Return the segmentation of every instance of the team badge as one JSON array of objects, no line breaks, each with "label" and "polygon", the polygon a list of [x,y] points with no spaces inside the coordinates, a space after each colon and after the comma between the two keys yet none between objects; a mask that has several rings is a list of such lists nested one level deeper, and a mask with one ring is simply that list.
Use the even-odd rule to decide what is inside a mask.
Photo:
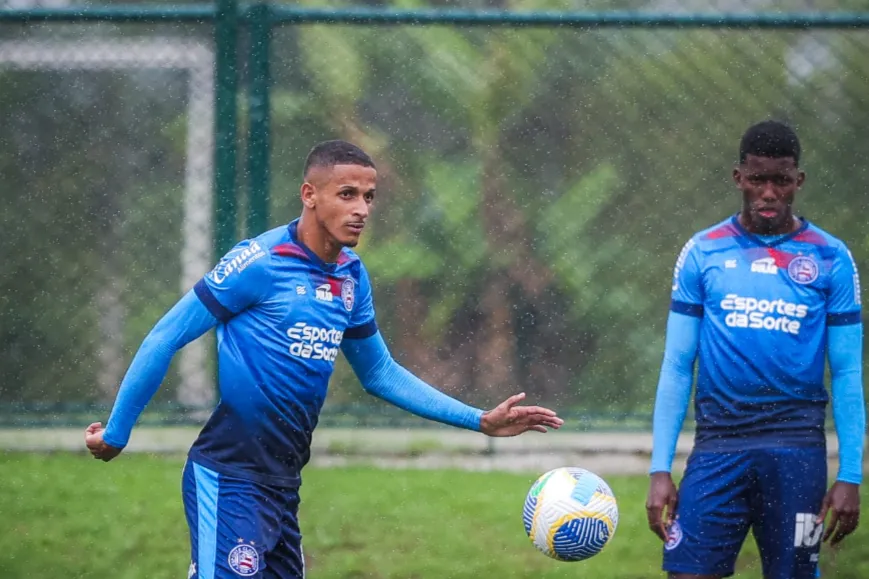
[{"label": "team badge", "polygon": [[352,310],[354,303],[355,297],[354,293],[355,287],[354,281],[350,278],[346,278],[343,282],[341,288],[341,297],[345,308],[348,312]]},{"label": "team badge", "polygon": [[667,540],[664,547],[668,551],[675,549],[681,542],[683,537],[683,533],[678,521],[674,521],[669,528]]},{"label": "team badge", "polygon": [[788,266],[788,272],[789,276],[794,282],[805,285],[813,282],[818,278],[819,272],[818,264],[811,257],[805,256],[797,256],[792,260]]},{"label": "team badge", "polygon": [[228,563],[231,569],[238,575],[245,577],[254,575],[258,572],[259,564],[259,556],[256,550],[252,546],[244,544],[239,544],[230,551],[228,557]]}]

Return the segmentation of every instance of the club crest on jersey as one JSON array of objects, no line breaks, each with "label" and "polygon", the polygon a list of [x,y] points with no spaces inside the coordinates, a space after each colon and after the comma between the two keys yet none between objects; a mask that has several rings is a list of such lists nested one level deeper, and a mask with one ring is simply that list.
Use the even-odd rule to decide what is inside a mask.
[{"label": "club crest on jersey", "polygon": [[348,312],[352,311],[355,299],[355,284],[352,278],[346,278],[343,282],[341,288],[341,297],[345,308]]},{"label": "club crest on jersey", "polygon": [[228,557],[228,563],[231,569],[238,575],[245,577],[254,575],[258,572],[259,566],[259,556],[256,550],[252,546],[245,544],[239,544],[230,551]]},{"label": "club crest on jersey", "polygon": [[669,551],[674,549],[682,542],[683,534],[680,524],[675,520],[671,525],[668,532],[667,540],[664,547]]},{"label": "club crest on jersey", "polygon": [[792,260],[788,266],[788,273],[790,278],[795,282],[803,285],[812,283],[818,278],[819,272],[818,264],[811,257],[805,256],[797,256]]}]

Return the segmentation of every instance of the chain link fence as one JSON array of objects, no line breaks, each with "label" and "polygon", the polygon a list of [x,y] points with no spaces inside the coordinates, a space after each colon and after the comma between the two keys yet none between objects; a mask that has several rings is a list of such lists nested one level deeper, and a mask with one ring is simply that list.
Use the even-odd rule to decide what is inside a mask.
[{"label": "chain link fence", "polygon": [[[597,428],[644,428],[648,425],[662,352],[671,270],[679,249],[691,234],[739,210],[738,193],[729,181],[740,135],[750,124],[771,117],[792,122],[803,140],[808,181],[798,200],[799,212],[848,242],[860,267],[867,263],[869,241],[865,229],[869,103],[869,36],[864,12],[869,2],[831,7],[816,3],[791,7],[810,14],[756,13],[769,3],[697,3],[610,3],[589,9],[647,10],[637,13],[588,12],[571,23],[550,13],[515,12],[480,25],[475,14],[420,13],[397,26],[380,25],[402,12],[378,9],[363,18],[278,5],[270,8],[266,38],[260,29],[242,29],[242,53],[264,43],[268,67],[239,58],[241,133],[255,126],[245,107],[265,106],[266,183],[241,162],[239,216],[256,205],[255,190],[268,191],[266,215],[241,225],[242,235],[259,234],[255,222],[277,227],[297,215],[300,172],[305,153],[319,140],[344,137],[366,148],[378,164],[380,183],[376,210],[359,251],[372,274],[380,324],[398,360],[432,383],[473,404],[488,405],[520,390],[574,418],[571,424]],[[214,54],[210,23],[194,24],[0,24],[0,112],[5,130],[0,138],[7,275],[2,278],[0,404],[7,423],[82,422],[68,408],[109,402],[131,357],[153,323],[209,268],[214,256]],[[206,340],[187,347],[155,400],[153,420],[185,420],[184,410],[213,404],[213,343]],[[339,362],[323,421],[340,426],[397,424],[402,417],[364,395],[345,364]],[[266,103],[247,89],[266,70]]]}]

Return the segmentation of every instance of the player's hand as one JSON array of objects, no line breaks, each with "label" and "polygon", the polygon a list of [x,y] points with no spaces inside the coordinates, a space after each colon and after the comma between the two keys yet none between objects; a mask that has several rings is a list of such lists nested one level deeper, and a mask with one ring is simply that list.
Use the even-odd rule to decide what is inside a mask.
[{"label": "player's hand", "polygon": [[546,433],[549,428],[558,429],[563,423],[562,419],[558,418],[555,412],[549,409],[537,406],[517,406],[525,397],[525,393],[520,393],[509,398],[493,409],[485,412],[481,418],[480,425],[481,431],[488,436],[499,437],[515,436],[530,430]]},{"label": "player's hand", "polygon": [[830,545],[835,545],[856,529],[859,523],[860,505],[859,485],[840,481],[836,481],[829,490],[823,500],[821,510],[815,523],[819,524],[824,521],[829,510],[831,516],[823,536],[823,542],[830,540]]},{"label": "player's hand", "polygon": [[120,454],[122,449],[111,446],[104,442],[103,437],[105,430],[100,422],[89,424],[85,432],[85,443],[88,449],[95,459],[99,459],[108,462]]},{"label": "player's hand", "polygon": [[669,472],[654,472],[650,478],[650,486],[646,504],[647,517],[649,528],[665,543],[668,539],[669,529],[675,519],[675,514],[678,504],[678,492]]}]

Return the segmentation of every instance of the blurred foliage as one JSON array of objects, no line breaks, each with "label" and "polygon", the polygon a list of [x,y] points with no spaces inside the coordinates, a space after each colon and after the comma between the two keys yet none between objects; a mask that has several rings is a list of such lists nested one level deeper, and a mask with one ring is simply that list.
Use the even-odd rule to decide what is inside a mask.
[{"label": "blurred foliage", "polygon": [[[380,181],[376,212],[359,250],[373,277],[380,324],[400,362],[434,384],[474,404],[489,404],[519,390],[558,407],[617,413],[650,411],[661,357],[672,265],[687,237],[737,211],[741,200],[729,177],[743,130],[769,116],[793,123],[802,139],[808,181],[798,200],[798,212],[847,242],[864,271],[869,263],[869,237],[865,227],[869,109],[869,32],[856,30],[597,30],[297,25],[276,29],[273,44],[271,220],[275,227],[297,216],[299,175],[305,154],[319,140],[344,137],[366,148],[378,164]],[[150,327],[178,296],[181,174],[183,170],[183,92],[165,74],[149,86],[122,74],[4,72],[0,74],[0,162],[5,275],[0,278],[0,402],[91,400],[98,335],[93,295],[108,274],[123,282],[127,357]],[[503,9],[676,9],[670,2],[568,3],[543,0],[511,0],[497,3]],[[368,401],[344,363],[339,361],[330,400],[333,405]],[[418,0],[393,0],[394,8],[423,7]],[[794,10],[820,7],[807,1],[788,5]],[[850,9],[869,9],[865,1],[848,3]]]}]

